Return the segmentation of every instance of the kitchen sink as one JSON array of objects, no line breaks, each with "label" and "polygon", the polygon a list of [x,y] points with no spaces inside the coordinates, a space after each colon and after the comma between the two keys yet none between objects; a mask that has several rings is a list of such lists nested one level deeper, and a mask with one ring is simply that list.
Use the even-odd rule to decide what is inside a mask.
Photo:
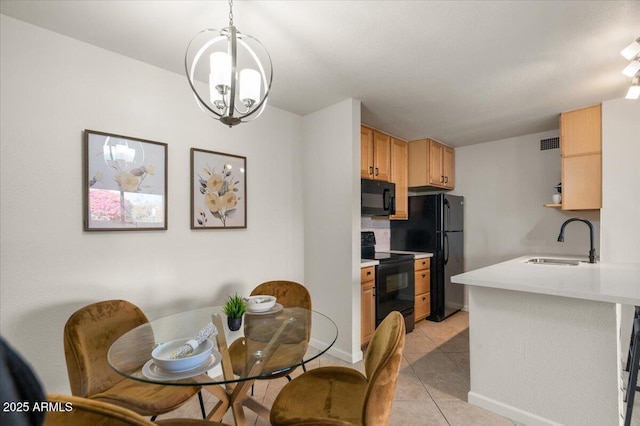
[{"label": "kitchen sink", "polygon": [[524,263],[539,264],[553,265],[574,266],[578,266],[581,262],[580,260],[570,259],[545,258],[544,258],[531,258]]}]

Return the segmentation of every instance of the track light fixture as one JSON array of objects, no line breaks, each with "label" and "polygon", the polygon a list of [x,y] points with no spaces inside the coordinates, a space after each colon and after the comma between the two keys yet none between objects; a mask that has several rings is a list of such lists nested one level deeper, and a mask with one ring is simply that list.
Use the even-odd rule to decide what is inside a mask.
[{"label": "track light fixture", "polygon": [[620,52],[622,56],[631,61],[624,69],[622,72],[625,76],[632,78],[632,83],[626,95],[626,99],[638,99],[640,96],[640,87],[638,83],[640,76],[640,38],[639,37]]},{"label": "track light fixture", "polygon": [[640,69],[640,60],[634,60],[629,63],[622,72],[625,76],[630,77],[632,77],[636,75]]},{"label": "track light fixture", "polygon": [[628,91],[625,97],[627,99],[639,99],[640,97],[640,90],[639,79],[640,78],[636,77],[632,80],[632,84],[628,90]]},{"label": "track light fixture", "polygon": [[626,58],[624,59],[630,60],[634,58],[639,54],[640,54],[640,38],[639,38],[635,40],[619,53]]}]

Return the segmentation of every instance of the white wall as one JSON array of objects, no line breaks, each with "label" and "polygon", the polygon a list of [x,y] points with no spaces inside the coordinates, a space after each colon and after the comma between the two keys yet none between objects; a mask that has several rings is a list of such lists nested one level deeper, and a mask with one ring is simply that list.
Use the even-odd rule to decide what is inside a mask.
[{"label": "white wall", "polygon": [[[638,220],[640,216],[640,101],[623,99],[602,102],[602,127],[603,149],[602,163],[603,171],[603,206],[601,211],[602,229],[602,261],[620,263],[640,263],[640,224]],[[619,334],[618,349],[619,357],[618,369],[619,384],[622,389],[623,383],[622,367],[626,362],[627,354],[634,313],[634,307],[630,305],[618,305],[618,322]],[[620,393],[619,408],[624,413],[625,406]]]},{"label": "white wall", "polygon": [[476,286],[470,286],[470,345],[471,389],[467,397],[470,403],[504,416],[520,424],[531,426],[554,426],[615,425],[617,419],[616,342],[616,321],[615,304],[555,296]]},{"label": "white wall", "polygon": [[640,100],[615,99],[602,103],[602,127],[603,149],[602,161],[603,191],[603,206],[601,212],[602,231],[601,244],[603,261],[621,263],[640,263],[640,113]]},{"label": "white wall", "polygon": [[588,256],[589,238],[588,227],[581,223],[572,223],[565,229],[565,243],[558,243],[557,238],[562,222],[571,217],[584,217],[594,224],[596,250],[599,255],[599,213],[595,211],[565,212],[558,209],[542,207],[546,203],[551,203],[551,196],[555,191],[554,186],[561,182],[561,161],[559,149],[540,151],[540,140],[557,136],[556,130],[463,147],[456,149],[456,188],[454,193],[465,196],[465,271],[471,270],[527,254],[574,254]]},{"label": "white wall", "polygon": [[360,179],[359,174],[360,152],[360,101],[349,99],[303,117],[303,133],[304,137],[303,158],[304,178],[303,182],[304,202],[304,212],[305,282],[311,291],[315,309],[326,314],[336,322],[339,330],[338,340],[330,352],[345,360],[355,362],[361,358],[360,344],[360,242],[359,238],[360,222]]},{"label": "white wall", "polygon": [[[247,293],[257,284],[268,279],[304,280],[301,154],[302,118],[270,107],[258,121],[229,129],[201,112],[193,100],[186,78],[1,15],[0,93],[1,214],[0,333],[32,363],[49,392],[69,392],[61,333],[66,319],[79,307],[102,299],[125,298],[140,306],[151,318],[183,309],[220,303],[233,291]],[[82,231],[81,140],[85,128],[168,143],[168,231],[88,233]],[[189,149],[195,147],[247,156],[248,229],[195,231],[189,230]]]}]

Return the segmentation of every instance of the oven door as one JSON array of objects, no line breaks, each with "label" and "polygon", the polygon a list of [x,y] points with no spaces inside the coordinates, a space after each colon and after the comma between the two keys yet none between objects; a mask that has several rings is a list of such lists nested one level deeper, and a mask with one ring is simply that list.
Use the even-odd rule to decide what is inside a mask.
[{"label": "oven door", "polygon": [[413,311],[415,299],[414,280],[414,262],[411,258],[411,260],[388,264],[389,263],[382,263],[377,266],[376,275],[376,328],[391,311],[398,311],[405,315],[413,315]]}]

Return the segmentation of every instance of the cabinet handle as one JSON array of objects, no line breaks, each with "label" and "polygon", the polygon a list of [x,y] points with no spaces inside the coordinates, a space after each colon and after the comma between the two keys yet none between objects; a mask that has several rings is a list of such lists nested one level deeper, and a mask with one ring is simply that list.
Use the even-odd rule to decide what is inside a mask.
[{"label": "cabinet handle", "polygon": [[448,183],[448,176],[445,176],[445,183]]},{"label": "cabinet handle", "polygon": [[426,297],[423,296],[422,299],[424,302],[426,299]]},{"label": "cabinet handle", "polygon": [[373,167],[374,166],[370,166],[369,169],[369,174],[372,175],[373,175],[374,172]]},{"label": "cabinet handle", "polygon": [[444,183],[444,177],[442,174],[440,182],[443,183]]},{"label": "cabinet handle", "polygon": [[378,176],[379,174],[379,169],[377,166],[375,169],[375,176]]},{"label": "cabinet handle", "polygon": [[425,278],[427,276],[424,274],[422,274],[422,278]]},{"label": "cabinet handle", "polygon": [[368,276],[371,275],[371,271],[367,271],[367,274]]}]

